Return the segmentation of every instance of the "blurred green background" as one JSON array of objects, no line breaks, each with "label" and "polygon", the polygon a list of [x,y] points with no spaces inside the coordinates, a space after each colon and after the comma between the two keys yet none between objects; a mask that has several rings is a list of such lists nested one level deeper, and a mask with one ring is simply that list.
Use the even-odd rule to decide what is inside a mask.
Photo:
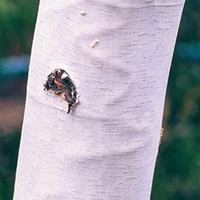
[{"label": "blurred green background", "polygon": [[[200,0],[187,0],[184,10],[171,69],[165,107],[163,126],[165,130],[160,147],[155,173],[152,195],[152,200],[200,200],[200,97]],[[0,0],[0,200],[11,200],[13,192],[14,180],[23,114],[25,97],[25,92],[29,59],[34,28],[38,6],[38,0]]]}]

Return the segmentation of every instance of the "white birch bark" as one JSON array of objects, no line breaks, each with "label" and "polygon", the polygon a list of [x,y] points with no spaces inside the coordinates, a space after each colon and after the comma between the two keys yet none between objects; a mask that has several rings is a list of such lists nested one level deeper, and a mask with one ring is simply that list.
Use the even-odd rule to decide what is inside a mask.
[{"label": "white birch bark", "polygon": [[[149,200],[155,163],[158,150],[166,88],[171,61],[184,1],[185,0],[102,0],[98,1],[90,0],[41,0],[39,10],[32,51],[27,91],[27,97],[15,185],[14,200],[42,200],[46,199],[55,200]],[[48,74],[57,68],[62,68],[67,71],[77,87],[77,91],[80,96],[78,105],[71,113],[67,114],[68,105],[66,101],[61,100],[57,95],[45,92],[43,84]]]}]

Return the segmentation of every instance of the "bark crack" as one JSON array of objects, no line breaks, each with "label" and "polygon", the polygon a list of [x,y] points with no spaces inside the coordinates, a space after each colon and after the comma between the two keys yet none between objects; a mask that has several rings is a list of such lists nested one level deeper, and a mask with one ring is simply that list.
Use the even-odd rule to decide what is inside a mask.
[{"label": "bark crack", "polygon": [[52,92],[57,95],[64,94],[65,99],[68,103],[68,112],[66,113],[70,113],[71,110],[77,105],[78,101],[76,87],[69,75],[65,70],[61,69],[56,69],[51,73],[47,76],[46,84],[45,82],[44,86],[44,90]]}]

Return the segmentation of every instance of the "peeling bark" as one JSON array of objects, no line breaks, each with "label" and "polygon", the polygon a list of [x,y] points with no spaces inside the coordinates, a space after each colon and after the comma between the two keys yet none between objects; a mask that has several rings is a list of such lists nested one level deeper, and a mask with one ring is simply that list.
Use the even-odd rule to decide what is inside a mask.
[{"label": "peeling bark", "polygon": [[[98,1],[86,0],[41,0],[33,43],[27,90],[27,99],[20,147],[14,194],[14,200],[42,200],[46,199],[59,200],[149,200],[156,158],[159,144],[164,102],[169,71],[182,10],[185,0],[124,0],[114,1],[104,0]],[[67,102],[59,100],[56,95],[50,95],[42,89],[48,73],[59,67],[69,73],[80,95],[79,99],[80,103],[78,107],[67,114]],[[87,11],[87,13],[81,15],[81,11]]]}]

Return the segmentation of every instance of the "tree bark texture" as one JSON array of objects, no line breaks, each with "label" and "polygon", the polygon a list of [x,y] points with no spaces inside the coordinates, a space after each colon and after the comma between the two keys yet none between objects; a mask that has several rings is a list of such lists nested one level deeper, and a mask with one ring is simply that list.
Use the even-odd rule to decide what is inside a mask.
[{"label": "tree bark texture", "polygon": [[[38,15],[33,44],[27,90],[27,97],[15,185],[14,200],[149,200],[156,158],[158,150],[165,95],[170,66],[184,1],[184,0],[102,0],[98,1],[90,0],[41,0]],[[61,68],[68,72],[76,87],[79,97],[79,104],[67,115],[68,103],[57,95],[44,91],[44,85],[48,74],[57,68]]]}]

